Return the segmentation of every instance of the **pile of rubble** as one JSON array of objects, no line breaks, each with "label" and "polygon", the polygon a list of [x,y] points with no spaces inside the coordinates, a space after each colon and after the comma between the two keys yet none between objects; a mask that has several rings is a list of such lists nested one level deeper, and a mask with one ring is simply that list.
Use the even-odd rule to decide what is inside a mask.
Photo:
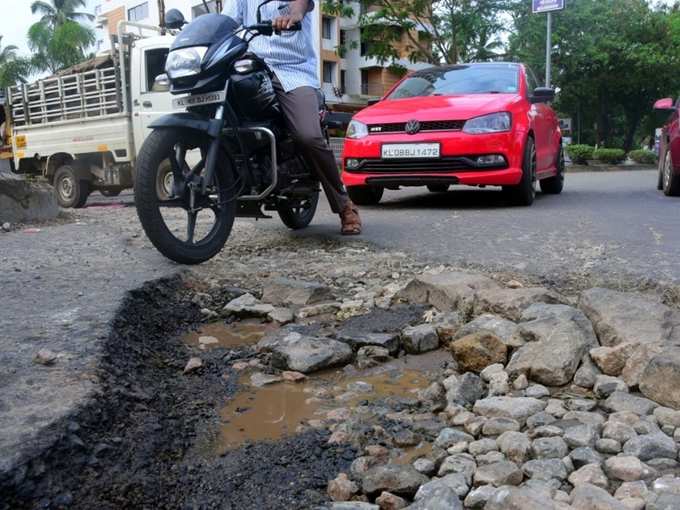
[{"label": "pile of rubble", "polygon": [[[514,281],[502,285],[484,275],[453,271],[417,276],[404,287],[392,285],[375,294],[340,300],[324,285],[279,279],[267,284],[261,298],[246,294],[226,304],[223,314],[267,317],[287,325],[258,344],[258,350],[273,369],[306,373],[350,363],[367,367],[406,353],[415,354],[443,348],[451,361],[432,384],[417,394],[386,402],[368,402],[334,414],[341,418],[320,423],[333,431],[331,441],[350,441],[361,453],[350,469],[329,483],[328,493],[337,509],[449,509],[453,508],[518,509],[680,509],[678,446],[680,429],[680,313],[653,296],[595,288],[568,299],[542,287],[525,287]],[[386,313],[410,305],[427,311],[417,319],[371,329],[371,314]],[[313,322],[325,316],[347,321],[328,331],[315,328]],[[364,317],[363,328],[351,328],[351,323]],[[404,453],[421,452],[404,462]]]}]

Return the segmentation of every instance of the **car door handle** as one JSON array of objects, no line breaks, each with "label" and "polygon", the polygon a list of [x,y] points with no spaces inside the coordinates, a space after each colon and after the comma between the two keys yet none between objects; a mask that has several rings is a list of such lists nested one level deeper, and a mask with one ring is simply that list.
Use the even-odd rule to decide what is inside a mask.
[{"label": "car door handle", "polygon": [[143,107],[148,108],[150,108],[154,105],[149,101],[144,101],[142,104]]}]

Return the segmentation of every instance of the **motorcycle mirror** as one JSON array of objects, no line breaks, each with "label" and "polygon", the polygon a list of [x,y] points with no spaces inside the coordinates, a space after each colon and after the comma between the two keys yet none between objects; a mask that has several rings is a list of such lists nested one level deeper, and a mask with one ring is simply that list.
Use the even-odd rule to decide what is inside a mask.
[{"label": "motorcycle mirror", "polygon": [[181,29],[186,23],[185,19],[182,13],[177,9],[171,9],[166,13],[165,18],[165,27],[170,29],[177,30]]},{"label": "motorcycle mirror", "polygon": [[152,88],[152,92],[170,92],[170,81],[168,75],[165,73],[159,75],[155,78],[153,87]]}]

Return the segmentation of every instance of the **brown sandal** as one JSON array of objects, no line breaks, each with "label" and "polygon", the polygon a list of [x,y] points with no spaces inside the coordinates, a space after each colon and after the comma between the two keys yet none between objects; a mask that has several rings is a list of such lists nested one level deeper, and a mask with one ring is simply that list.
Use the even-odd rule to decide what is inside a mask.
[{"label": "brown sandal", "polygon": [[357,235],[361,234],[362,228],[361,220],[357,209],[350,200],[344,207],[340,214],[341,222],[341,231],[342,235]]}]

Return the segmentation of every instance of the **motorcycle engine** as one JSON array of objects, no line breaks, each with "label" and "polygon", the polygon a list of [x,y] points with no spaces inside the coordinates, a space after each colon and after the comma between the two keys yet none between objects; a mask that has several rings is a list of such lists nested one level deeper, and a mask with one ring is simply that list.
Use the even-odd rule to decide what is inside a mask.
[{"label": "motorcycle engine", "polygon": [[281,116],[280,109],[274,90],[270,73],[263,61],[254,56],[249,56],[234,63],[234,71],[231,77],[231,86],[229,92],[230,103],[243,121],[258,121],[269,120]]}]

